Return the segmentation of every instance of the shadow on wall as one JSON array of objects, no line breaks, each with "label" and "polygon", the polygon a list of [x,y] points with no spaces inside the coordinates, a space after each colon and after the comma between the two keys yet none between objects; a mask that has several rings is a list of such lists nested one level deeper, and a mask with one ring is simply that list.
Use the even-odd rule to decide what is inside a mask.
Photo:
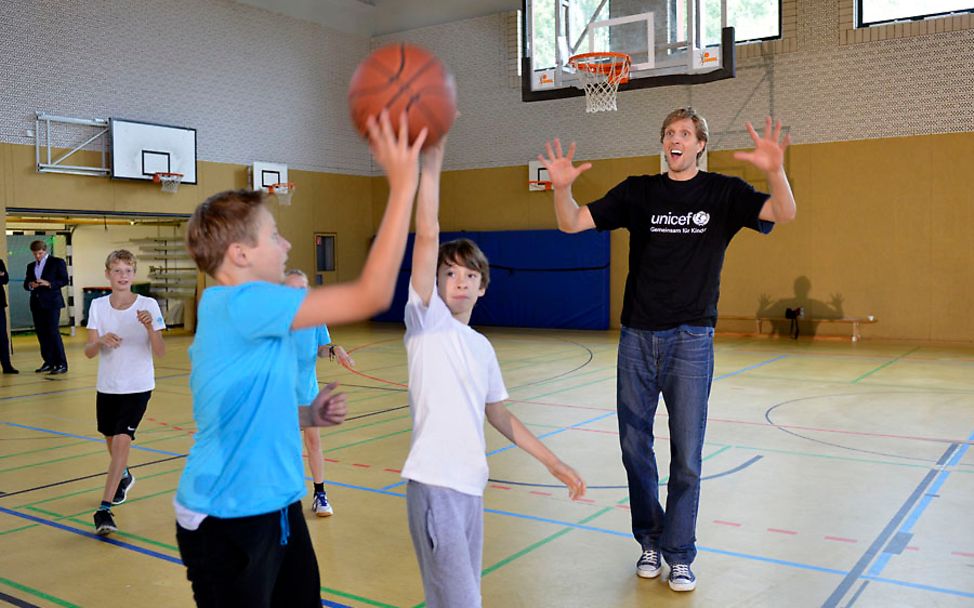
[{"label": "shadow on wall", "polygon": [[806,276],[798,276],[794,282],[794,297],[773,300],[768,294],[762,294],[759,298],[756,316],[771,318],[771,335],[795,337],[795,323],[797,323],[798,334],[811,337],[816,334],[820,319],[835,319],[844,317],[842,294],[831,294],[829,303],[811,298],[811,280]]}]

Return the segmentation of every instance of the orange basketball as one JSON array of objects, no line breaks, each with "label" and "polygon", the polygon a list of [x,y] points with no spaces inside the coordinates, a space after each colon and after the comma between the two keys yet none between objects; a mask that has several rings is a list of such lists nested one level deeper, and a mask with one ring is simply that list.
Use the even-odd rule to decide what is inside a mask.
[{"label": "orange basketball", "polygon": [[434,144],[452,127],[456,114],[456,88],[454,79],[441,60],[423,48],[404,43],[396,43],[379,48],[359,64],[351,79],[348,95],[351,118],[357,130],[363,135],[367,135],[366,122],[369,116],[377,117],[383,109],[388,109],[393,126],[397,129],[401,112],[406,111],[409,124],[409,138],[411,143],[424,127],[429,128],[424,147]]}]

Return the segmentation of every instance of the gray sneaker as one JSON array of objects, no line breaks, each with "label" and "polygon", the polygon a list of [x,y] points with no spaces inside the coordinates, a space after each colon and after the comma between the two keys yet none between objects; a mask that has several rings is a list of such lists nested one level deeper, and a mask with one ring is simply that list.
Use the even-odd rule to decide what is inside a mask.
[{"label": "gray sneaker", "polygon": [[651,579],[658,577],[661,571],[661,558],[659,552],[654,549],[650,549],[643,552],[636,565],[636,572],[638,577]]},{"label": "gray sneaker", "polygon": [[118,505],[123,503],[126,501],[129,490],[134,486],[135,478],[130,472],[127,477],[123,477],[120,481],[116,492],[111,502],[112,505]]},{"label": "gray sneaker", "polygon": [[671,564],[668,582],[671,589],[675,591],[691,591],[695,589],[696,585],[696,577],[692,572],[688,564]]}]

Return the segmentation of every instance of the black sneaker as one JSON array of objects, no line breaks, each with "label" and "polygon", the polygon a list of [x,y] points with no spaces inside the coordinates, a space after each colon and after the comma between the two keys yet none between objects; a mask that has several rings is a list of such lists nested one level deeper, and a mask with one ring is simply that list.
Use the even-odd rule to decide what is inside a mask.
[{"label": "black sneaker", "polygon": [[691,591],[695,589],[696,585],[696,577],[692,572],[688,564],[671,564],[670,567],[671,568],[668,580],[670,588],[675,591]]},{"label": "black sneaker", "polygon": [[100,509],[95,512],[93,517],[96,534],[100,536],[106,536],[113,532],[116,532],[118,529],[111,511],[106,509]]},{"label": "black sneaker", "polygon": [[121,479],[115,495],[110,504],[117,505],[121,504],[126,501],[129,490],[134,486],[135,480],[134,476],[130,472],[129,475]]},{"label": "black sneaker", "polygon": [[658,577],[661,571],[661,560],[660,553],[654,549],[650,549],[643,552],[636,565],[636,572],[638,577],[645,578],[654,578]]}]

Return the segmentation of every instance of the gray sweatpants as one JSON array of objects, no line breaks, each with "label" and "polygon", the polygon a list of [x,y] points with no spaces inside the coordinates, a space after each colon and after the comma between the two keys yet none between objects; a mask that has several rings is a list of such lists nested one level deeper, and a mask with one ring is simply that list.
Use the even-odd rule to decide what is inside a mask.
[{"label": "gray sweatpants", "polygon": [[409,528],[422,576],[425,598],[428,608],[478,608],[482,605],[480,589],[483,539],[483,500],[481,496],[470,495],[446,488],[409,481],[406,492]]}]

